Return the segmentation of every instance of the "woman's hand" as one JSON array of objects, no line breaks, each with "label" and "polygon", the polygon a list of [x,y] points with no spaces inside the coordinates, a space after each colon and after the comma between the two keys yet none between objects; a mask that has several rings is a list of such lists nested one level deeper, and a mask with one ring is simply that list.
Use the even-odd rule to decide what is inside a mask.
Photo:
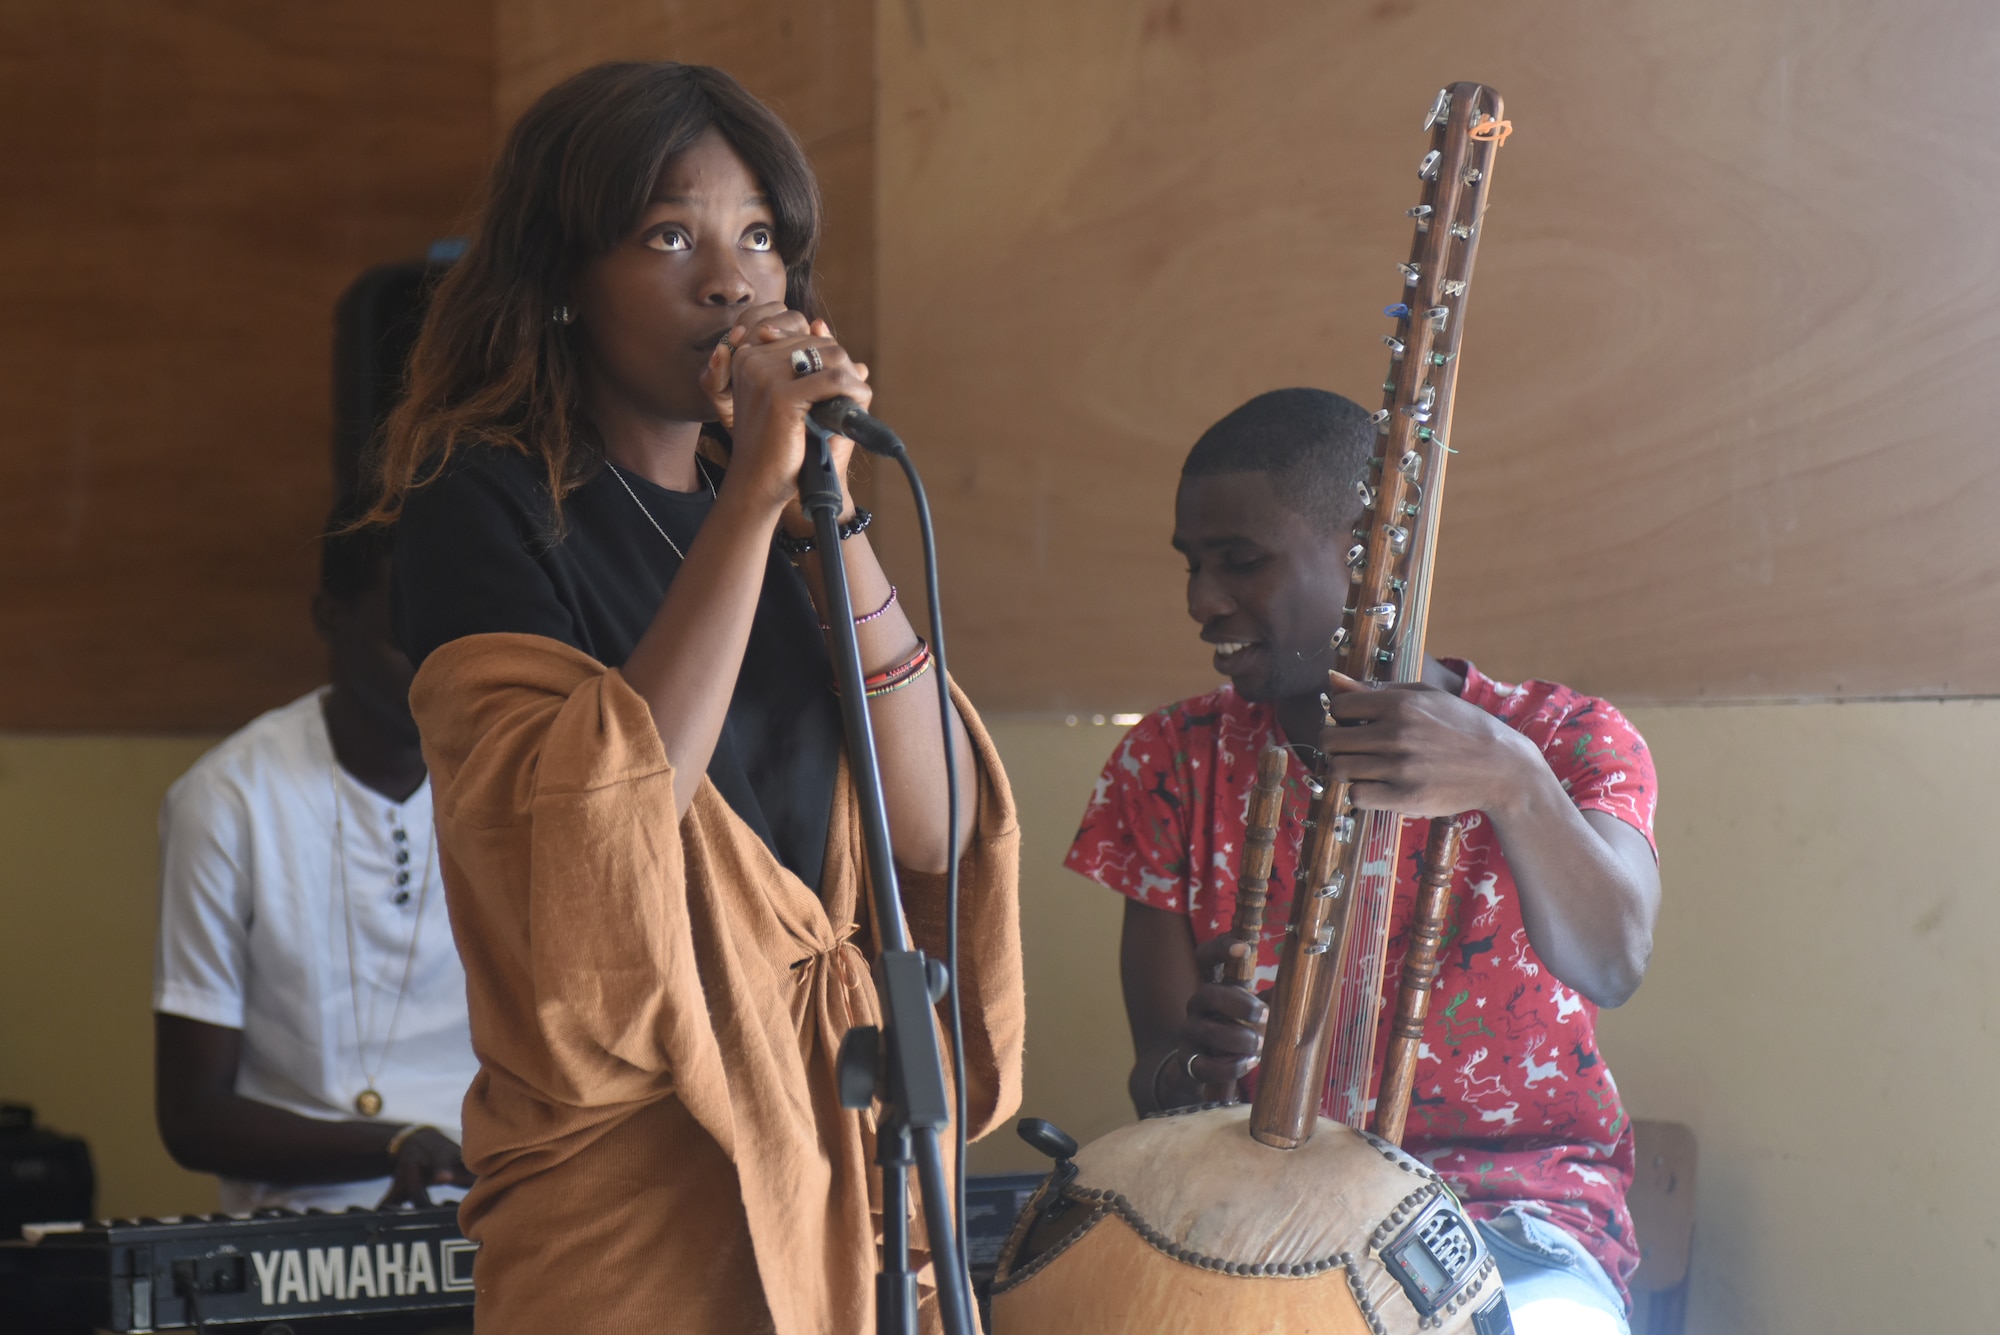
[{"label": "woman's hand", "polygon": [[[824,320],[807,321],[803,315],[773,303],[748,308],[712,355],[701,380],[719,420],[731,432],[733,445],[730,473],[773,504],[788,506],[789,527],[804,532],[805,522],[797,516],[797,479],[805,459],[805,416],[813,404],[844,394],[866,408],[873,399],[866,366],[853,361]],[[792,365],[792,353],[808,348],[819,354],[820,370],[799,376]],[[835,438],[835,466],[844,475],[852,453],[852,441]]]}]

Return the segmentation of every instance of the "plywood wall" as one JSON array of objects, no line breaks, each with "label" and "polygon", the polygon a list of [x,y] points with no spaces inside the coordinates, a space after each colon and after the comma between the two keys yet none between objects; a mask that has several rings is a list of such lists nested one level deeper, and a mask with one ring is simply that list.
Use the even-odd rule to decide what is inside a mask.
[{"label": "plywood wall", "polygon": [[1200,429],[1255,391],[1311,383],[1370,400],[1386,366],[1379,308],[1398,298],[1423,113],[1442,82],[1483,79],[1504,92],[1517,132],[1502,153],[1470,311],[1432,643],[1507,675],[1551,675],[1628,701],[2000,691],[2000,461],[1988,439],[2000,406],[2000,144],[1971,109],[2000,57],[2000,9],[1983,0],[1688,0],[1670,5],[1452,0],[1221,5],[1172,0],[1026,0],[1000,7],[883,0],[881,18],[879,410],[899,423],[926,465],[940,515],[958,672],[989,709],[1135,709],[1211,680],[1183,612],[1180,567],[1166,546],[1177,465]]},{"label": "plywood wall", "polygon": [[672,60],[721,66],[774,108],[801,138],[821,180],[827,218],[820,263],[825,299],[842,340],[864,361],[874,357],[874,102],[875,16],[872,0],[765,0],[721,5],[684,0],[597,0],[585,6],[562,0],[497,0],[496,130],[502,133],[545,89],[577,70],[607,60]]},{"label": "plywood wall", "polygon": [[304,7],[215,0],[196,4],[16,0],[0,10],[0,366],[0,728],[230,727],[310,686],[323,672],[305,610],[316,567],[315,537],[329,502],[331,317],[338,294],[367,265],[420,255],[429,240],[452,231],[477,179],[489,138],[491,17],[483,0],[334,0]]}]

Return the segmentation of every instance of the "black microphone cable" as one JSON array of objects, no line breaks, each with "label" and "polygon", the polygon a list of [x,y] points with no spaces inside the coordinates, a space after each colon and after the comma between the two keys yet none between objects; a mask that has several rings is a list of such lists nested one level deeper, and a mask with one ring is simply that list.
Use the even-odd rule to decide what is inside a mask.
[{"label": "black microphone cable", "polygon": [[959,1269],[970,1278],[966,1196],[967,1117],[968,1109],[960,985],[960,851],[955,847],[962,803],[952,724],[955,715],[947,667],[937,560],[932,516],[923,482],[899,439],[894,454],[908,481],[918,521],[925,571],[925,580],[946,771],[948,851],[946,920],[946,950],[948,1019],[952,1045],[955,1107],[953,1193]]}]

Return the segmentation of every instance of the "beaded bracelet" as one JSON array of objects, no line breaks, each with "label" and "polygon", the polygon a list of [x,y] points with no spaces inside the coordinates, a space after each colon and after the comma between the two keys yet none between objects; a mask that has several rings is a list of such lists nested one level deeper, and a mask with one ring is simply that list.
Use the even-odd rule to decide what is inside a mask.
[{"label": "beaded bracelet", "polygon": [[[795,558],[817,550],[817,540],[815,535],[794,536],[779,528],[775,539],[778,546],[787,556]],[[867,528],[872,521],[872,512],[864,508],[857,507],[852,518],[838,525],[837,531],[841,542],[850,539]]]},{"label": "beaded bracelet", "polygon": [[928,643],[919,637],[917,650],[903,662],[865,679],[864,687],[868,694],[872,696],[905,683],[927,669],[933,659]]},{"label": "beaded bracelet", "polygon": [[[864,693],[869,698],[888,693],[913,680],[929,668],[933,660],[929,644],[918,636],[918,648],[911,656],[902,662],[864,679]],[[830,684],[836,695],[840,693],[838,679]]]},{"label": "beaded bracelet", "polygon": [[[853,624],[858,627],[869,623],[885,615],[897,601],[898,593],[896,586],[891,585],[889,593],[883,604],[873,611],[853,618]],[[831,624],[823,622],[819,625],[823,632],[830,632],[832,628]]]},{"label": "beaded bracelet", "polygon": [[867,698],[872,699],[887,695],[906,687],[926,674],[933,665],[935,660],[926,649],[919,659],[915,668],[885,684],[867,689],[866,694]]}]

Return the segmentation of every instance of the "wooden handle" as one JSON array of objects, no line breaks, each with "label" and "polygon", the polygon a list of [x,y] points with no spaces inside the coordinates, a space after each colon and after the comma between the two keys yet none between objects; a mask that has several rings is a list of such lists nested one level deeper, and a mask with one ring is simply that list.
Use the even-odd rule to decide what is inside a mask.
[{"label": "wooden handle", "polygon": [[1449,906],[1450,888],[1461,849],[1462,824],[1456,816],[1431,822],[1415,915],[1403,964],[1397,1007],[1377,1100],[1375,1134],[1394,1144],[1401,1144],[1412,1095],[1417,1057],[1420,1050],[1432,992],[1440,970],[1438,956]]},{"label": "wooden handle", "polygon": [[[1276,745],[1262,752],[1251,796],[1231,936],[1249,948],[1239,958],[1232,954],[1223,965],[1223,981],[1253,991],[1270,879],[1274,858],[1276,834],[1283,806],[1283,786],[1289,762],[1289,751]],[[1235,1102],[1239,1095],[1234,1079],[1217,1084],[1204,1084],[1202,1094],[1206,1102]]]}]

